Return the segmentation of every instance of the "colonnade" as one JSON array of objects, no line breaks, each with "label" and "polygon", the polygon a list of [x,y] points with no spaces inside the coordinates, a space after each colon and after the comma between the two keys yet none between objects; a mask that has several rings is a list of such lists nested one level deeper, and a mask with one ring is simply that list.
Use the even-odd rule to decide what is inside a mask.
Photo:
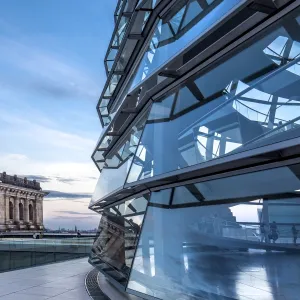
[{"label": "colonnade", "polygon": [[41,191],[36,191],[19,187],[15,187],[13,188],[5,186],[0,183],[0,230],[39,230],[43,229],[43,198],[45,193]]}]

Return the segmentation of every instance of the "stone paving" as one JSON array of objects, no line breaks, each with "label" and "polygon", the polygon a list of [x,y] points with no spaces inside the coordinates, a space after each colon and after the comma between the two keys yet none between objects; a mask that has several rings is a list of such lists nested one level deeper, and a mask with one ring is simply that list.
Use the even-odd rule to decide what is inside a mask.
[{"label": "stone paving", "polygon": [[88,272],[94,268],[87,262],[87,258],[73,260],[19,270],[2,273],[0,273],[0,300],[44,300],[42,299],[65,300],[69,299],[78,300],[89,300],[91,299],[87,293],[85,287],[85,277]]}]

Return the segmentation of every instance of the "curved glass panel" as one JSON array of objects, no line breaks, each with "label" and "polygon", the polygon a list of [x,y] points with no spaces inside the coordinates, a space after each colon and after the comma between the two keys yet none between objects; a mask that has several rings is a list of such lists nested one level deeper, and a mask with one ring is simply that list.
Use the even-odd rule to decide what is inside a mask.
[{"label": "curved glass panel", "polygon": [[[200,199],[201,203],[195,199],[195,194],[190,185],[175,188],[172,201],[173,205],[157,207],[155,195],[154,204],[151,196],[144,222],[128,285],[129,289],[163,300],[184,299],[212,299],[216,300],[235,299],[239,300],[254,299],[279,299],[294,300],[300,292],[300,254],[298,234],[300,230],[300,191],[294,191],[300,189],[299,165],[286,167],[204,182],[199,187],[199,194],[207,195],[207,187],[214,192],[215,196],[209,192],[209,200],[218,200],[223,191],[228,199],[227,204],[221,204],[207,205]],[[162,190],[161,198],[165,195]]]},{"label": "curved glass panel", "polygon": [[141,197],[129,200],[105,210],[102,215],[97,234],[92,249],[90,257],[90,261],[92,264],[123,285],[126,285],[135,251],[138,242],[140,231],[144,216],[145,211],[148,203],[149,195],[147,193]]},{"label": "curved glass panel", "polygon": [[[201,76],[196,80],[186,82],[185,86],[174,93],[175,103],[175,108],[168,118],[157,112],[157,108],[153,106],[142,137],[128,177],[127,182],[131,182],[165,173],[214,159],[224,155],[236,153],[300,136],[300,45],[297,32],[300,28],[294,17],[299,15],[299,9],[279,22],[284,25],[269,33],[256,42],[251,41],[250,46]],[[170,95],[162,101],[160,106],[164,108],[164,101],[169,101]]]},{"label": "curved glass panel", "polygon": [[165,63],[177,53],[182,50],[196,38],[203,34],[206,30],[217,22],[228,12],[242,0],[238,0],[222,1],[223,0],[206,1],[188,0],[182,8],[182,6],[170,16],[169,14],[158,23],[151,40],[147,51],[144,55],[130,89],[131,90],[151,74],[158,68]]},{"label": "curved glass panel", "polygon": [[132,160],[132,157],[131,157],[117,169],[113,169],[103,168],[103,169],[98,180],[96,187],[91,200],[90,205],[94,204],[96,202],[102,198],[108,195],[114,191],[120,188],[123,188]]},{"label": "curved glass panel", "polygon": [[[142,115],[140,119],[132,126],[130,133],[126,137],[120,147],[115,150],[108,158],[103,156],[104,151],[99,150],[94,153],[93,158],[96,162],[101,171],[102,167],[109,168],[118,169],[125,162],[135,154],[145,123],[147,118],[148,112],[147,110],[144,115]],[[97,147],[103,149],[109,146],[113,139],[113,136],[106,135],[100,144],[99,143]],[[95,192],[93,198],[97,198],[99,193]],[[101,184],[99,183],[100,191],[101,189]],[[126,163],[130,165],[129,161]],[[93,202],[97,200],[98,199],[94,199]]]}]

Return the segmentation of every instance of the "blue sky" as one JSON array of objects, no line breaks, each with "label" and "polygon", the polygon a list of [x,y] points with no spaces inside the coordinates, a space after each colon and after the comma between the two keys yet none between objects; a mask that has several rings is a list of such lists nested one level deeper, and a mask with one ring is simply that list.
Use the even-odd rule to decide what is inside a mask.
[{"label": "blue sky", "polygon": [[103,61],[114,26],[113,13],[118,0],[42,0],[11,0],[1,3],[0,20],[0,140],[2,141],[0,149],[0,172],[5,171],[10,174],[33,176],[41,180],[43,189],[57,191],[44,202],[44,221],[46,226],[55,227],[59,226],[85,228],[96,227],[99,217],[87,209],[89,194],[93,192],[99,173],[90,158],[92,152],[100,133],[101,128],[95,107],[106,79]]}]

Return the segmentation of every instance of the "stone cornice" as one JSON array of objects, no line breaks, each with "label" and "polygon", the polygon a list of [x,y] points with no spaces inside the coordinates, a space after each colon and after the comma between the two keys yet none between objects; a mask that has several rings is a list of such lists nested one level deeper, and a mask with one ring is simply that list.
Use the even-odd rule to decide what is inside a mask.
[{"label": "stone cornice", "polygon": [[4,193],[5,192],[9,194],[9,195],[16,196],[20,198],[25,198],[25,200],[28,196],[30,198],[32,197],[43,198],[46,194],[47,196],[48,192],[38,191],[37,190],[23,187],[20,187],[13,185],[2,183],[0,181],[0,193]]}]

